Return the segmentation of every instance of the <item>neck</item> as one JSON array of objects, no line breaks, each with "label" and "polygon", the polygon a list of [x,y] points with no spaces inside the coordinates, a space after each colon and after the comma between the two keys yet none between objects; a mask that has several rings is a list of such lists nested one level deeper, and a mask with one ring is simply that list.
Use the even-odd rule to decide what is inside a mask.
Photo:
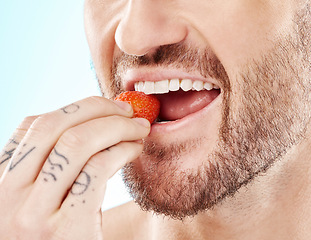
[{"label": "neck", "polygon": [[165,237],[165,239],[175,239],[182,240],[187,239],[224,240],[228,239],[243,240],[249,240],[251,235],[253,240],[261,240],[280,239],[284,240],[299,239],[303,240],[311,239],[311,231],[309,227],[311,224],[311,156],[311,141],[304,140],[301,144],[292,148],[285,158],[278,162],[265,173],[261,174],[252,182],[246,186],[241,188],[233,197],[227,199],[218,206],[195,217],[181,222],[159,217],[152,217],[156,227],[152,233],[157,233],[158,237],[153,239],[161,239],[162,234],[171,238]]}]

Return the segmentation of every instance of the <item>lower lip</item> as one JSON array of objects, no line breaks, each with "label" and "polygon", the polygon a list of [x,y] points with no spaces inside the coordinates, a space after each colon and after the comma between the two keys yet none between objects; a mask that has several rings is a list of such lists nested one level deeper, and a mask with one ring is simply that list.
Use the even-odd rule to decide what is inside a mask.
[{"label": "lower lip", "polygon": [[188,115],[180,119],[173,121],[161,123],[153,123],[151,127],[151,131],[149,135],[150,137],[161,134],[162,135],[167,133],[171,133],[175,131],[178,131],[186,127],[190,124],[194,124],[194,122],[203,118],[205,117],[203,116],[209,115],[218,110],[221,102],[222,97],[222,93],[220,93],[212,102],[202,109],[198,111]]}]

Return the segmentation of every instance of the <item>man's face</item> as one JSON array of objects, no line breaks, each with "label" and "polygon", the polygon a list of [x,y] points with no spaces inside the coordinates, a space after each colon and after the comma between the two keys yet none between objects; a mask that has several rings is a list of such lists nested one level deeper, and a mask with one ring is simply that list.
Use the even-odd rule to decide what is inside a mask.
[{"label": "man's face", "polygon": [[125,179],[133,196],[143,209],[150,210],[177,218],[182,218],[210,208],[228,196],[232,195],[242,186],[248,183],[261,172],[265,172],[275,161],[281,159],[292,146],[298,143],[303,137],[310,119],[311,108],[310,93],[310,49],[309,38],[310,26],[309,5],[296,0],[268,1],[252,0],[215,1],[197,0],[193,1],[183,0],[138,1],[116,0],[86,0],[85,15],[86,30],[92,57],[101,88],[105,96],[112,98],[121,91],[134,89],[134,82],[156,82],[175,79],[190,79],[192,82],[214,84],[214,90],[168,92],[158,96],[162,104],[161,123],[153,124],[149,137],[145,139],[145,151],[140,157],[124,169]]}]

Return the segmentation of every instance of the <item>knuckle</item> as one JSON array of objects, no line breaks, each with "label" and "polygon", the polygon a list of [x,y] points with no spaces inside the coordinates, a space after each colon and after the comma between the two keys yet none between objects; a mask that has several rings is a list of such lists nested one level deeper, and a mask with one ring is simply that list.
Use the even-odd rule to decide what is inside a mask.
[{"label": "knuckle", "polygon": [[56,121],[55,116],[54,118],[52,114],[46,114],[36,118],[30,128],[30,130],[34,133],[41,133],[45,134],[48,132],[53,132],[55,129]]},{"label": "knuckle", "polygon": [[19,211],[13,218],[11,222],[11,229],[14,229],[14,234],[17,239],[51,239],[52,233],[52,226],[49,226],[48,222],[38,217],[33,215],[35,214],[29,213],[28,214],[24,211]]},{"label": "knuckle", "polygon": [[60,137],[59,142],[59,143],[69,149],[74,149],[78,148],[82,146],[86,143],[86,138],[83,133],[76,128],[71,128],[64,132],[62,136]]},{"label": "knuckle", "polygon": [[18,135],[22,135],[25,134],[33,123],[38,117],[39,116],[28,116],[23,119],[23,120],[19,125],[16,130],[16,132]]},{"label": "knuckle", "polygon": [[13,220],[11,224],[12,224],[13,229],[17,230],[16,231],[16,232],[23,233],[28,232],[32,226],[31,227],[30,221],[29,219],[25,219],[27,218],[23,216],[16,216]]},{"label": "knuckle", "polygon": [[25,234],[26,236],[32,233],[34,233],[38,234],[38,231],[41,231],[41,225],[39,222],[35,222],[33,216],[19,214],[14,218],[12,222],[12,226],[16,233],[22,234],[23,235]]},{"label": "knuckle", "polygon": [[37,116],[28,116],[24,118],[20,125],[21,126],[29,125],[29,126],[39,117]]}]

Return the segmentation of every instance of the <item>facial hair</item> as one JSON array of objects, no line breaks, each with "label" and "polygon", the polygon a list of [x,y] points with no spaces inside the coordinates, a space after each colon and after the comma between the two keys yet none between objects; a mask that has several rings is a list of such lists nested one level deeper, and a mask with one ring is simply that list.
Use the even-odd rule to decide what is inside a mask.
[{"label": "facial hair", "polygon": [[143,158],[148,162],[148,167],[141,169],[135,161],[127,165],[123,171],[124,180],[134,200],[140,205],[143,210],[150,211],[177,219],[182,219],[188,216],[193,216],[200,212],[211,208],[225,199],[233,195],[244,185],[248,184],[260,173],[266,172],[275,162],[280,160],[291,148],[299,143],[305,136],[306,128],[310,121],[311,105],[310,94],[311,90],[310,77],[310,45],[307,34],[310,30],[307,6],[305,11],[297,13],[292,33],[274,43],[274,47],[258,60],[250,60],[247,66],[243,67],[236,79],[230,81],[224,67],[210,49],[201,50],[180,44],[162,46],[151,56],[134,57],[124,54],[115,60],[115,64],[112,72],[112,87],[115,94],[121,91],[121,73],[130,67],[149,66],[158,65],[172,67],[180,66],[186,69],[196,69],[204,76],[211,76],[218,79],[222,86],[223,93],[222,116],[218,145],[214,152],[206,155],[201,161],[202,165],[196,169],[180,170],[178,166],[178,160],[186,154],[192,154],[195,159],[195,152],[204,142],[203,138],[192,139],[184,142],[176,142],[169,145],[164,145],[159,142],[145,141]]}]

